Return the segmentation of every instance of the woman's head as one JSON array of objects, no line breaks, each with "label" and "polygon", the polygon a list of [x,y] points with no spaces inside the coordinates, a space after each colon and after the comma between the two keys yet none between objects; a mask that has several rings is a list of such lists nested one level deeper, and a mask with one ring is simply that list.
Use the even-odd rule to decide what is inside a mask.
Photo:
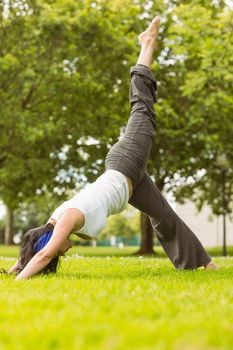
[{"label": "woman's head", "polygon": [[[40,227],[34,228],[27,231],[22,240],[20,249],[19,266],[18,272],[24,269],[24,268],[36,253],[42,249],[47,243],[51,237],[53,232],[54,227],[51,223],[47,223],[47,224]],[[47,274],[50,273],[56,273],[58,262],[59,260],[59,256],[55,256],[49,263],[45,268],[41,270],[41,273]],[[66,249],[66,243],[64,249]],[[58,254],[61,255],[63,254]]]}]

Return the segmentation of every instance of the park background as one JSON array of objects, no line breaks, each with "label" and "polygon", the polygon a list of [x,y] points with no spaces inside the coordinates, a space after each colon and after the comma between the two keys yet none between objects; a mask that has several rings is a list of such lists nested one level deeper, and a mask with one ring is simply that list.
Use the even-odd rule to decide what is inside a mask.
[{"label": "park background", "polygon": [[[131,0],[100,1],[76,0],[1,0],[0,6],[0,198],[7,212],[0,220],[1,254],[1,266],[8,269],[17,256],[18,248],[9,246],[30,228],[43,224],[56,206],[104,172],[104,158],[110,148],[124,131],[130,111],[128,97],[130,67],[135,64],[139,50],[137,36],[155,15],[161,16],[161,26],[155,58],[152,68],[158,82],[157,111],[157,133],[148,167],[149,172],[161,191],[178,203],[192,201],[200,212],[208,205],[208,215],[228,222],[228,236],[233,236],[232,223],[233,175],[233,92],[233,35],[233,2],[219,0],[197,1],[161,0],[157,1]],[[11,276],[1,277],[2,299],[2,346],[14,349],[34,348],[38,337],[48,329],[52,332],[44,338],[43,348],[64,348],[67,333],[73,340],[67,340],[66,348],[159,349],[201,349],[232,348],[233,340],[230,334],[232,294],[230,287],[232,280],[231,258],[216,258],[223,270],[210,272],[207,278],[204,271],[192,272],[182,275],[178,274],[164,257],[160,247],[152,247],[157,243],[147,217],[129,209],[127,213],[111,218],[100,239],[105,240],[115,236],[139,242],[140,246],[124,250],[104,250],[86,247],[80,241],[64,262],[57,277],[36,277],[26,285],[16,285]],[[77,338],[75,320],[80,325],[81,333]],[[142,257],[154,252],[158,255],[152,259]],[[22,329],[17,329],[17,317],[22,320]],[[213,248],[211,254],[218,255],[223,251]],[[185,308],[193,315],[187,322]],[[137,251],[140,257],[125,258]],[[77,310],[72,319],[68,319],[72,310]],[[90,331],[99,322],[99,331]],[[35,316],[30,312],[36,301]],[[88,289],[88,284],[96,291],[96,295]],[[55,318],[54,328],[49,323]],[[37,321],[41,315],[41,328]],[[109,320],[103,316],[109,312]],[[25,309],[22,316],[20,306]],[[204,312],[206,319],[200,320]]]}]

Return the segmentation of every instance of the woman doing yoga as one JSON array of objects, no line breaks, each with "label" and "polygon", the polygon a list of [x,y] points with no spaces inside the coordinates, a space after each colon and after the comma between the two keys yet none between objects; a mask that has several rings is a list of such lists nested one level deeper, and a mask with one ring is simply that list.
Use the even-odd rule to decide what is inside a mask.
[{"label": "woman doing yoga", "polygon": [[81,238],[93,238],[102,230],[105,225],[108,216],[123,211],[128,202],[149,216],[153,227],[167,255],[177,269],[194,269],[200,266],[208,268],[215,268],[216,266],[212,261],[195,235],[174,212],[146,172],[146,166],[155,133],[156,125],[154,109],[154,103],[156,99],[156,81],[150,69],[159,29],[159,18],[155,17],[147,29],[138,36],[141,47],[141,51],[136,66],[132,67],[130,71],[131,78],[130,95],[131,112],[125,132],[121,140],[112,147],[107,155],[105,164],[106,170],[94,183],[89,185],[71,199],[65,202],[55,210],[48,221],[44,226],[30,230],[24,235],[21,246],[19,259],[9,271],[18,273],[16,280],[28,278],[40,272],[55,272],[59,255],[63,255],[71,247],[70,234],[75,231]]}]

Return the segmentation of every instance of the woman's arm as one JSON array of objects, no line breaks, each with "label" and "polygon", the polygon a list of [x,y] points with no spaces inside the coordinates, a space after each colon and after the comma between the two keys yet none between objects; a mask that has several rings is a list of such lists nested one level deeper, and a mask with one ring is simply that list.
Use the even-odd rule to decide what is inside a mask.
[{"label": "woman's arm", "polygon": [[20,280],[28,278],[41,271],[57,254],[62,244],[74,229],[80,229],[84,224],[84,216],[80,210],[71,208],[67,210],[62,217],[57,223],[54,229],[53,235],[45,247],[40,251],[36,254],[34,256],[16,278],[16,280]]}]

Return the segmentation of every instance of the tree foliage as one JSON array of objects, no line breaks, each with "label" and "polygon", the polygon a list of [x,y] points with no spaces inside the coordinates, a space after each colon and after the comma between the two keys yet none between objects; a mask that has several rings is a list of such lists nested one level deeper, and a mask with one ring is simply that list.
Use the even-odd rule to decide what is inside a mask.
[{"label": "tree foliage", "polygon": [[229,167],[227,178],[227,191],[228,213],[232,211],[233,180],[232,172],[233,156],[232,141],[233,122],[232,111],[233,106],[232,65],[232,57],[233,43],[231,34],[232,28],[233,10],[222,1],[217,2],[203,1],[189,1],[185,3],[178,1],[170,2],[170,10],[165,13],[162,23],[160,38],[162,45],[158,59],[160,64],[157,73],[159,89],[157,110],[158,130],[154,148],[153,147],[150,165],[151,173],[155,175],[156,181],[160,189],[172,190],[178,201],[186,197],[194,199],[200,209],[204,202],[208,203],[216,214],[221,213],[222,203],[222,175],[216,164],[217,157],[223,153],[228,157]]},{"label": "tree foliage", "polygon": [[131,238],[135,235],[139,234],[140,232],[140,218],[139,214],[135,209],[129,208],[126,211],[113,216],[110,216],[108,219],[107,224],[103,231],[102,230],[101,236],[102,238],[107,237],[116,236],[120,236],[126,238]]},{"label": "tree foliage", "polygon": [[[194,197],[200,208],[204,202],[208,203],[216,214],[220,214],[222,210],[222,185],[221,172],[217,165],[217,157],[223,153],[227,156],[229,164],[226,193],[228,205],[228,212],[232,212],[233,186],[233,149],[231,139],[233,131],[233,67],[232,53],[233,47],[232,30],[233,12],[230,8],[224,7],[220,8],[203,6],[201,3],[196,5],[180,5],[175,11],[177,18],[170,30],[170,35],[173,42],[171,46],[174,53],[180,56],[182,61],[182,83],[179,89],[182,98],[186,102],[183,114],[186,121],[186,131],[190,138],[186,140],[186,145],[180,155],[191,152],[189,160],[185,155],[187,170],[191,169],[191,173],[186,175],[192,175],[195,180],[189,185],[179,191],[178,196],[182,198],[184,192],[190,197]],[[203,176],[199,175],[198,170],[203,170]]]},{"label": "tree foliage", "polygon": [[[129,39],[123,35],[123,25],[118,24],[116,14],[104,2],[101,8],[94,8],[91,1],[16,1],[1,3],[0,43],[0,78],[1,82],[0,103],[0,128],[1,132],[0,149],[0,194],[5,204],[13,209],[26,199],[49,191],[55,194],[64,195],[68,188],[72,188],[86,180],[93,180],[103,168],[103,160],[109,146],[109,141],[117,138],[125,111],[127,87],[122,83],[128,76],[127,57],[130,51]],[[96,143],[87,142],[90,137],[96,138]]]}]

